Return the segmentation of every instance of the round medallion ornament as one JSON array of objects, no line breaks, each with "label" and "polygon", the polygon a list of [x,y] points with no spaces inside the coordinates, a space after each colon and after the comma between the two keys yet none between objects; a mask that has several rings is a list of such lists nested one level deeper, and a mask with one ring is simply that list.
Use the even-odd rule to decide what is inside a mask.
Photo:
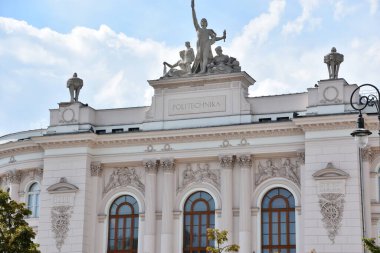
[{"label": "round medallion ornament", "polygon": [[337,88],[332,86],[330,86],[326,88],[323,93],[323,96],[325,100],[331,102],[336,101],[337,97],[338,99],[339,92]]},{"label": "round medallion ornament", "polygon": [[75,114],[73,110],[70,108],[66,109],[65,109],[62,114],[62,118],[64,122],[72,122],[74,119]]}]

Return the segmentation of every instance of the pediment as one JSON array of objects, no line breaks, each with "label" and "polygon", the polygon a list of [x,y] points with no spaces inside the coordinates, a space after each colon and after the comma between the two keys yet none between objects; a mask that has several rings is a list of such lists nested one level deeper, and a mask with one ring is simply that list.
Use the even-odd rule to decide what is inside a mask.
[{"label": "pediment", "polygon": [[57,193],[69,193],[78,191],[79,189],[78,187],[70,183],[68,183],[66,178],[62,177],[58,183],[52,185],[47,188],[48,192],[52,194]]},{"label": "pediment", "polygon": [[314,179],[318,180],[331,179],[347,179],[349,176],[349,174],[342,170],[337,168],[331,163],[331,162],[327,164],[326,168],[322,169],[318,171],[313,174]]}]

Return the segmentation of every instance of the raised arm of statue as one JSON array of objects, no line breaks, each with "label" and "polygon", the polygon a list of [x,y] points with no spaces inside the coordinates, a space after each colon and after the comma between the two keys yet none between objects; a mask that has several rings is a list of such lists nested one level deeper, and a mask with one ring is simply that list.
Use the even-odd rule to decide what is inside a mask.
[{"label": "raised arm of statue", "polygon": [[194,26],[197,32],[200,27],[198,23],[197,17],[196,16],[195,7],[194,0],[191,1],[192,14]]},{"label": "raised arm of statue", "polygon": [[[223,31],[223,36],[221,37],[216,37],[215,35],[215,41],[218,41],[223,39],[225,42],[226,36],[226,30]],[[213,32],[215,33],[214,30]]]}]

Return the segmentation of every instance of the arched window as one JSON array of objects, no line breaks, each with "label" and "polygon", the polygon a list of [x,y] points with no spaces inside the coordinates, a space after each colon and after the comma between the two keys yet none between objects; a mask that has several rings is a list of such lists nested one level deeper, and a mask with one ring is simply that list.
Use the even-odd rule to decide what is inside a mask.
[{"label": "arched window", "polygon": [[137,253],[138,243],[139,212],[139,208],[136,199],[129,195],[125,195],[116,199],[112,204],[110,208],[109,217],[108,249],[107,253]]},{"label": "arched window", "polygon": [[28,203],[28,209],[33,213],[28,217],[32,217],[35,218],[39,217],[39,213],[40,197],[40,187],[38,183],[34,183],[29,187],[28,194],[28,200],[27,205]]},{"label": "arched window", "polygon": [[262,204],[262,215],[261,219],[262,227],[262,238],[261,242],[262,246],[262,253],[270,253],[274,252],[283,253],[296,253],[296,242],[295,219],[295,203],[293,195],[288,190],[281,188],[275,188],[268,192],[263,199]]},{"label": "arched window", "polygon": [[196,192],[191,195],[185,202],[184,220],[183,239],[183,253],[206,253],[206,247],[215,243],[207,240],[207,236],[206,231],[207,228],[214,228],[215,224],[215,206],[214,201],[211,195],[205,192]]}]

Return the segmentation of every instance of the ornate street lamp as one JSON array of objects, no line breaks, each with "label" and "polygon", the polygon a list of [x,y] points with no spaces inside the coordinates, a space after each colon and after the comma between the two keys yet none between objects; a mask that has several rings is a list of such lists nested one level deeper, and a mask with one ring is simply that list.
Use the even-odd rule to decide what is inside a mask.
[{"label": "ornate street lamp", "polygon": [[[372,107],[375,106],[377,111],[379,123],[380,123],[380,103],[379,99],[380,97],[380,93],[379,89],[375,86],[371,84],[363,84],[358,87],[352,92],[350,100],[351,105],[353,109],[359,112],[357,123],[357,129],[350,134],[354,137],[357,144],[360,148],[364,148],[368,142],[368,136],[372,134],[372,132],[365,128],[365,124],[364,119],[362,116],[362,111],[368,106]],[[359,91],[361,87],[366,87],[366,86],[370,87],[376,90],[377,94],[361,95],[359,93],[359,100],[354,103],[353,98],[355,92]],[[379,131],[379,137],[380,135],[380,129]]]}]

